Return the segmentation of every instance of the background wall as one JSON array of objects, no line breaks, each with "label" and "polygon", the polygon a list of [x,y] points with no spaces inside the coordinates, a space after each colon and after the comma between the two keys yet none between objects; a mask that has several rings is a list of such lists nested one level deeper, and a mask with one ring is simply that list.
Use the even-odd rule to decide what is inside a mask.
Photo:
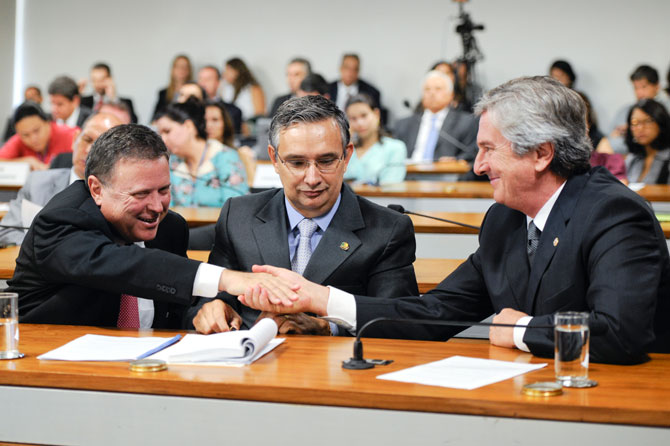
[{"label": "background wall", "polygon": [[[25,84],[36,83],[45,89],[52,78],[65,73],[77,78],[86,77],[91,64],[101,59],[111,64],[120,94],[134,99],[141,122],[148,122],[159,89],[167,84],[170,61],[175,53],[188,53],[197,67],[211,62],[221,67],[225,59],[239,54],[245,59],[265,89],[268,105],[274,96],[285,92],[284,66],[290,58],[301,55],[311,59],[314,69],[330,80],[336,79],[342,52],[357,51],[362,59],[361,76],[380,87],[383,102],[395,119],[409,112],[402,104],[405,99],[416,102],[422,77],[434,60],[459,56],[462,50],[459,36],[454,32],[459,6],[448,0],[389,1],[385,0],[308,0],[262,1],[196,0],[189,2],[169,0],[116,0],[112,3],[92,0],[25,0]],[[604,128],[621,105],[632,102],[633,94],[627,77],[636,65],[647,62],[660,70],[664,85],[670,59],[670,2],[666,0],[562,0],[473,0],[465,6],[475,22],[485,24],[486,30],[475,34],[485,58],[478,68],[482,84],[488,88],[519,75],[545,74],[553,58],[567,58],[578,74],[577,88],[591,96]],[[6,10],[11,1],[0,0],[1,53],[4,71],[13,58],[4,42]],[[11,83],[5,82],[0,97],[0,123],[12,107],[1,99],[8,95]]]},{"label": "background wall", "polygon": [[[7,116],[11,113],[12,107],[13,65],[14,51],[14,38],[15,30],[14,26],[15,18],[15,0],[0,0],[0,87],[0,121],[0,132],[4,131]],[[0,138],[4,135],[0,133]]]}]

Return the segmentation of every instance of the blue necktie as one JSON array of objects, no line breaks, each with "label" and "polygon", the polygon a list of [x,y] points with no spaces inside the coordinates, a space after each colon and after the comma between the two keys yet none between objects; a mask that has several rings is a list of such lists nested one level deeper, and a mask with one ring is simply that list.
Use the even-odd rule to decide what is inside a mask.
[{"label": "blue necktie", "polygon": [[301,275],[302,275],[310,259],[312,253],[311,248],[311,238],[318,227],[317,223],[310,219],[304,219],[297,225],[300,232],[299,243],[291,263],[291,267],[293,271]]},{"label": "blue necktie", "polygon": [[437,114],[433,114],[431,121],[431,126],[430,131],[426,140],[423,158],[427,161],[434,161],[434,155],[439,135],[439,129],[437,126]]}]

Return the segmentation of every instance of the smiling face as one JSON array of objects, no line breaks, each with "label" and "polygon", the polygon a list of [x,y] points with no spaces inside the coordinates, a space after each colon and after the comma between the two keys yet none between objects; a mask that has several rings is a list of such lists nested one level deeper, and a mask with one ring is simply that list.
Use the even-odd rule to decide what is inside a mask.
[{"label": "smiling face", "polygon": [[106,185],[93,175],[88,176],[88,183],[91,195],[105,218],[116,230],[125,242],[149,241],[155,238],[160,221],[164,218],[168,211],[170,200],[170,178],[168,160],[164,157],[151,160],[132,158],[119,160],[112,171]]},{"label": "smiling face", "polygon": [[[291,126],[279,133],[278,155],[284,163],[276,157],[271,145],[269,151],[270,157],[276,171],[279,175],[287,198],[294,208],[307,218],[313,218],[323,215],[329,211],[337,200],[342,188],[343,176],[353,151],[353,146],[349,143],[344,159],[338,162],[336,167],[332,172],[324,173],[317,169],[314,162],[342,158],[343,152],[340,130],[333,118],[313,123],[299,123]],[[309,166],[299,173],[290,170],[287,163],[304,162],[309,162]]]},{"label": "smiling face", "polygon": [[477,141],[479,149],[474,166],[474,172],[478,175],[487,175],[494,190],[494,200],[498,203],[502,204],[530,215],[535,215],[527,211],[528,203],[535,201],[531,198],[536,191],[536,152],[532,151],[521,157],[512,151],[511,144],[492,123],[488,112],[484,112],[480,119]]}]

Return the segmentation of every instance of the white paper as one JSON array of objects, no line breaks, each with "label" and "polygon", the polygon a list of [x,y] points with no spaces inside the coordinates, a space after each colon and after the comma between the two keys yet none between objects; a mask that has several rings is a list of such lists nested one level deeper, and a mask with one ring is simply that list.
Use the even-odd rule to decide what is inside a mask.
[{"label": "white paper", "polygon": [[639,183],[630,183],[628,186],[630,189],[636,192],[640,191],[640,190],[646,186],[646,184],[642,182],[637,182]]},{"label": "white paper", "polygon": [[160,346],[173,338],[153,337],[122,337],[87,334],[76,339],[58,348],[48,352],[38,357],[38,359],[45,360],[84,361],[130,361],[138,358],[147,352]]},{"label": "white paper", "polygon": [[263,164],[259,163],[256,167],[253,184],[253,188],[279,188],[283,187],[279,176],[275,170],[273,164]]},{"label": "white paper", "polygon": [[152,359],[161,359],[171,364],[208,363],[220,364],[219,363],[249,364],[279,345],[285,339],[274,339],[278,329],[277,325],[272,319],[266,318],[260,321],[249,330],[242,330],[206,335],[188,334],[178,343],[151,356]]},{"label": "white paper", "polygon": [[21,207],[22,227],[29,227],[37,214],[42,210],[42,206],[39,205],[24,198],[21,202]]},{"label": "white paper", "polygon": [[457,356],[453,356],[445,359],[382,375],[376,377],[380,379],[470,390],[501,381],[538,369],[545,367],[547,363],[531,364]]}]

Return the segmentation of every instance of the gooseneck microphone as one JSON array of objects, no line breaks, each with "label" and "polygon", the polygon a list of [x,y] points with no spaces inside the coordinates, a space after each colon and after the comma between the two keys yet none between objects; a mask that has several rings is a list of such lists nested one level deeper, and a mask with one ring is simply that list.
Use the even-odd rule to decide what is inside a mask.
[{"label": "gooseneck microphone", "polygon": [[[364,359],[363,354],[363,345],[361,339],[363,332],[369,327],[379,322],[392,322],[427,325],[452,326],[468,327],[475,326],[500,327],[507,327],[512,328],[518,326],[514,324],[492,323],[484,322],[437,320],[380,317],[371,320],[364,324],[358,331],[353,348],[353,356],[348,360],[342,362],[342,369],[358,370],[374,368],[377,365],[386,365],[392,362],[391,360]],[[601,335],[607,332],[609,329],[605,321],[589,321],[589,327],[592,335]],[[524,327],[527,329],[554,329],[554,325],[535,325]]]},{"label": "gooseneck microphone", "polygon": [[406,210],[403,206],[396,204],[388,204],[388,208],[403,214],[409,214],[423,217],[452,224],[464,227],[475,229],[479,231],[481,227],[468,224],[450,220],[423,214],[421,214]]}]

